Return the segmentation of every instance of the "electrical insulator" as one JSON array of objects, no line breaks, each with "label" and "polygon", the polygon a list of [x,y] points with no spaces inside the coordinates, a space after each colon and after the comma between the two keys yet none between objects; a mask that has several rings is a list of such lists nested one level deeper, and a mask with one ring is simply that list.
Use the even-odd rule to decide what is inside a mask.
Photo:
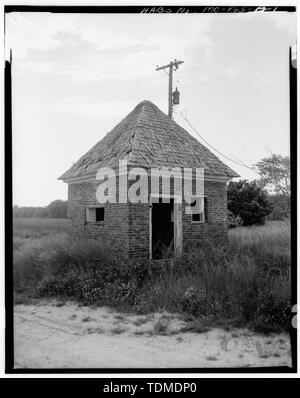
[{"label": "electrical insulator", "polygon": [[173,105],[179,105],[179,99],[180,93],[177,89],[177,88],[176,86],[176,90],[172,93]]}]

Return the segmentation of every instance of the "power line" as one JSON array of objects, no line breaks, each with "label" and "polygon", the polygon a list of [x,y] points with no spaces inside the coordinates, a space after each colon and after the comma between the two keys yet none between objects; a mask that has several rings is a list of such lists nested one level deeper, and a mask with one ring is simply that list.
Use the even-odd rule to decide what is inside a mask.
[{"label": "power line", "polygon": [[[230,153],[230,154],[233,158],[234,159],[240,163],[245,167],[250,167],[246,165],[245,162],[244,163],[242,159],[235,156],[233,155],[235,154]],[[255,171],[254,168],[253,166],[253,171]]]},{"label": "power line", "polygon": [[[232,159],[227,156],[218,150],[207,142],[193,126],[189,121],[186,116],[183,116],[183,112],[181,111],[180,113],[182,117],[188,124],[196,133],[207,145],[220,155],[227,159],[228,160],[238,165],[246,168],[250,170],[256,172],[254,173],[258,174],[256,170],[255,169],[250,167],[245,164],[243,164]],[[186,109],[185,112],[187,113]]]}]

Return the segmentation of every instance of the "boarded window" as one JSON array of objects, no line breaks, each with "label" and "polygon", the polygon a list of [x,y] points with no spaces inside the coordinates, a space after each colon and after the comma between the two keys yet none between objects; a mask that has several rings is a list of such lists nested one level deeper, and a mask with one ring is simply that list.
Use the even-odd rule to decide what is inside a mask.
[{"label": "boarded window", "polygon": [[99,222],[104,221],[104,207],[90,206],[92,207],[87,207],[86,212],[86,216],[87,222]]},{"label": "boarded window", "polygon": [[192,222],[207,222],[208,218],[207,203],[207,197],[197,197],[191,204],[192,209],[193,207]]}]

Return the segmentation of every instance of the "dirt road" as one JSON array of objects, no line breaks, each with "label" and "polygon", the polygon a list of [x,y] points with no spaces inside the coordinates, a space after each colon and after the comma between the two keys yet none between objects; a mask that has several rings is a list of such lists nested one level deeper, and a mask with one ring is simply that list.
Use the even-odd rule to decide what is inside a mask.
[{"label": "dirt road", "polygon": [[185,323],[176,316],[162,312],[145,316],[119,313],[105,307],[95,308],[83,307],[73,303],[62,303],[55,301],[42,301],[33,305],[16,305],[14,314],[15,324],[15,368],[162,368],[201,368],[222,367],[291,366],[289,335],[284,334],[269,336],[263,336],[252,333],[247,330],[236,330],[229,332],[217,329],[202,333],[180,332]]}]

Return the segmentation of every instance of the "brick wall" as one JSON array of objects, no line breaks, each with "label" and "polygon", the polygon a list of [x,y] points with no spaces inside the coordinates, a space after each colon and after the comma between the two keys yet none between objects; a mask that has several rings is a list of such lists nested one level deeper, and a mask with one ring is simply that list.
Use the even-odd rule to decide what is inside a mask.
[{"label": "brick wall", "polygon": [[[97,205],[96,194],[97,182],[69,183],[69,189],[68,214],[72,221],[70,229],[70,235],[76,239],[92,238],[120,253],[134,257],[149,258],[149,204],[118,203],[114,204],[105,204],[105,213],[103,222],[87,222],[86,217],[86,205]],[[191,223],[192,215],[185,214],[185,203],[182,207],[182,246],[184,251],[189,249],[192,245],[201,245],[207,239],[217,243],[225,243],[227,239],[227,191],[225,182],[217,182],[205,181],[204,193],[207,197],[207,211],[208,217],[205,223]]]},{"label": "brick wall", "polygon": [[204,189],[204,193],[207,198],[207,218],[204,223],[192,223],[192,215],[186,214],[184,210],[182,214],[183,228],[182,234],[183,238],[183,251],[188,250],[189,247],[195,245],[200,245],[207,240],[217,243],[224,244],[227,240],[228,229],[227,222],[227,188],[226,183],[218,182],[205,181]]},{"label": "brick wall", "polygon": [[114,250],[126,255],[128,254],[128,246],[129,240],[128,235],[129,223],[128,204],[124,203],[106,203],[104,206],[104,221],[98,222],[87,222],[86,217],[86,206],[99,204],[96,199],[97,182],[87,182],[75,183],[69,184],[68,191],[68,215],[71,220],[70,235],[75,239],[79,239],[90,238],[99,241],[99,244],[107,246]]}]

